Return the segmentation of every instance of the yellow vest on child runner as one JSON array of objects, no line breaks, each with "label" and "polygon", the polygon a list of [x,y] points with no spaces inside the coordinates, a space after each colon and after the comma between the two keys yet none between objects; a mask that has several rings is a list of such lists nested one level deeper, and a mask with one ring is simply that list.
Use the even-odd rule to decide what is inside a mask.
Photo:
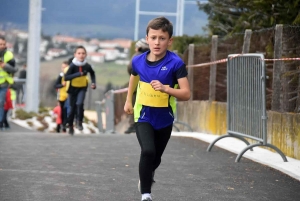
[{"label": "yellow vest on child runner", "polygon": [[[137,102],[142,105],[153,107],[168,107],[169,103],[169,95],[165,93],[159,91],[155,91],[150,84],[151,83],[148,83],[140,81],[138,86],[137,95],[138,95]],[[170,85],[166,85],[164,86],[168,86]]]},{"label": "yellow vest on child runner", "polygon": [[72,79],[71,84],[72,86],[77,87],[86,87],[87,85],[87,80],[86,76],[82,76]]}]

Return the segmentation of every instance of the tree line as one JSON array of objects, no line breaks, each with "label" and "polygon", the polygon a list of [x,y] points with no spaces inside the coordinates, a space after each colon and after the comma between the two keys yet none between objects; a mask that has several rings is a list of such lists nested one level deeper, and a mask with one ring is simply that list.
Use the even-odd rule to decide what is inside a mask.
[{"label": "tree line", "polygon": [[259,30],[263,28],[272,27],[276,26],[276,24],[300,25],[300,0],[231,0],[208,0],[208,3],[201,3],[198,0],[198,5],[199,9],[205,12],[208,16],[208,22],[207,29],[211,35],[227,36],[228,35],[239,32],[244,32],[245,29]]}]

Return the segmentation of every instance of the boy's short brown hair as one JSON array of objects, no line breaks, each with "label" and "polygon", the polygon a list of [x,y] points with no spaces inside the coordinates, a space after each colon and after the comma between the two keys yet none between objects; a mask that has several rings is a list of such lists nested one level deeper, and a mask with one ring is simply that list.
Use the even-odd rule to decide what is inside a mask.
[{"label": "boy's short brown hair", "polygon": [[148,37],[148,33],[150,29],[150,28],[155,30],[159,30],[160,29],[164,32],[168,32],[170,38],[172,37],[173,33],[173,26],[172,24],[167,18],[163,17],[158,17],[153,19],[148,23],[148,25],[146,30],[146,34]]},{"label": "boy's short brown hair", "polygon": [[86,54],[87,52],[84,46],[80,45],[76,47],[74,53],[76,53],[78,49],[83,49],[85,52]]}]

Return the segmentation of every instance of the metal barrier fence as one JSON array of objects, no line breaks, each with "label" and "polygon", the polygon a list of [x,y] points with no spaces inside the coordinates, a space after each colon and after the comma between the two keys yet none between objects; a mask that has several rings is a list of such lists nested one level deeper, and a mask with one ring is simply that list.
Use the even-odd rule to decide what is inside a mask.
[{"label": "metal barrier fence", "polygon": [[106,125],[104,127],[103,122],[104,122],[102,116],[103,111],[104,113],[103,109],[104,110],[103,108],[105,107],[105,101],[103,100],[101,101],[96,101],[95,103],[96,107],[95,107],[97,115],[97,127],[100,133],[104,133],[104,132]]},{"label": "metal barrier fence", "polygon": [[[97,101],[95,102],[97,115],[98,122],[97,125],[98,128],[100,133],[115,133],[114,118],[114,97],[113,90],[111,90],[106,93],[105,94],[105,98],[101,101]],[[103,119],[102,115],[103,111],[105,113],[104,120]],[[103,125],[103,122],[105,122],[105,125]]]},{"label": "metal barrier fence", "polygon": [[17,104],[24,103],[25,103],[26,85],[26,79],[24,79],[14,78],[14,82],[16,85],[18,89],[16,90],[17,94],[16,101]]},{"label": "metal barrier fence", "polygon": [[[210,151],[216,142],[226,137],[235,137],[245,142],[248,146],[241,151],[234,162],[239,162],[244,153],[248,150],[252,150],[253,147],[262,146],[270,147],[280,154],[284,161],[287,162],[286,158],[282,151],[275,146],[267,142],[267,124],[266,101],[266,80],[267,78],[265,72],[266,71],[264,57],[262,54],[245,54],[241,55],[229,55],[227,63],[227,134],[219,137],[210,144],[207,151]],[[258,143],[251,144],[244,138],[249,138],[258,141]]]}]

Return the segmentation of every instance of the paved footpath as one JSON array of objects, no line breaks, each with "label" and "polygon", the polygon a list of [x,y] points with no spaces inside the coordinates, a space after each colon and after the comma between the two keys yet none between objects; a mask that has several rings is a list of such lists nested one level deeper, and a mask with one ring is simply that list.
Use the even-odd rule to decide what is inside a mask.
[{"label": "paved footpath", "polygon": [[[135,135],[109,134],[79,135],[71,136],[64,134],[50,134],[25,131],[0,132],[0,201],[140,201],[140,195],[137,189],[138,175],[139,146]],[[272,168],[256,163],[244,158],[239,164],[234,162],[236,155],[216,147],[210,153],[206,152],[207,143],[192,138],[172,137],[163,157],[162,163],[155,175],[156,183],[153,188],[153,199],[159,201],[288,201],[300,201],[300,182]]]}]

